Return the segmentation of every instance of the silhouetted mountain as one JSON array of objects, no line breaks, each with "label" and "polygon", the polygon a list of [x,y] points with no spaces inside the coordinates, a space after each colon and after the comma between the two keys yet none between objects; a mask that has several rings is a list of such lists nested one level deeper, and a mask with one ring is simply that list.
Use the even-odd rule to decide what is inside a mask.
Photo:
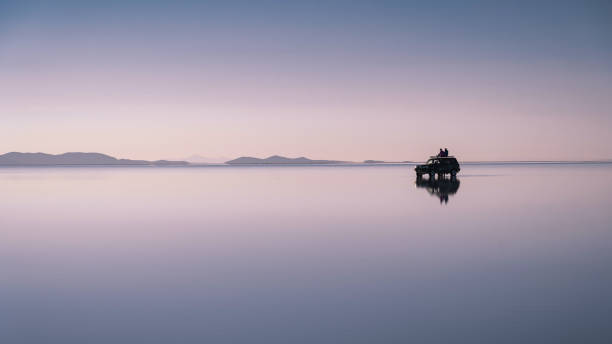
[{"label": "silhouetted mountain", "polygon": [[251,157],[242,157],[226,162],[226,164],[232,164],[230,165],[239,164],[330,164],[343,163],[342,161],[324,160],[312,160],[304,157],[294,158],[288,158],[276,155],[263,159]]},{"label": "silhouetted mountain", "polygon": [[100,153],[82,153],[78,152],[55,155],[42,153],[26,153],[12,152],[0,156],[0,166],[41,166],[64,165],[161,165],[165,166],[170,165],[186,165],[189,163],[182,161],[168,161],[164,160],[154,161],[119,159]]}]

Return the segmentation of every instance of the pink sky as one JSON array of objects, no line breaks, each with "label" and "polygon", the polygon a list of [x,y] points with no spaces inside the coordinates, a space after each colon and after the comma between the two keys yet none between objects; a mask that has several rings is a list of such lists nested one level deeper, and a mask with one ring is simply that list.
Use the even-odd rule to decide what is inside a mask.
[{"label": "pink sky", "polygon": [[[68,151],[96,151],[119,157],[148,159],[183,158],[192,155],[236,157],[278,155],[361,161],[365,159],[421,160],[443,146],[464,160],[583,160],[612,158],[612,145],[609,132],[612,127],[612,70],[609,60],[611,41],[601,32],[608,30],[585,10],[580,26],[565,28],[565,11],[541,24],[560,26],[549,32],[532,28],[534,37],[523,29],[502,23],[480,29],[478,21],[465,29],[464,23],[405,25],[405,17],[385,17],[386,12],[363,12],[351,20],[334,13],[324,18],[316,10],[285,13],[267,24],[255,13],[241,11],[242,21],[234,22],[191,15],[188,8],[175,8],[160,25],[157,8],[138,15],[126,7],[117,18],[113,9],[76,8],[80,16],[66,17],[56,8],[25,8],[8,15],[9,23],[0,30],[0,153],[12,151],[60,153]],[[470,12],[471,16],[499,14]],[[361,21],[380,24],[365,27]],[[322,21],[315,26],[305,19]],[[293,24],[290,19],[303,19]]]}]

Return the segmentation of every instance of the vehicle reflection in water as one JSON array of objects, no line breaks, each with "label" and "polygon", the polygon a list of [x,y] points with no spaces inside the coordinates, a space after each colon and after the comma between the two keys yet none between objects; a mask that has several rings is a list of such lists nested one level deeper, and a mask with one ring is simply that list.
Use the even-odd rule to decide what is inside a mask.
[{"label": "vehicle reflection in water", "polygon": [[440,177],[436,178],[416,178],[415,185],[419,188],[426,188],[427,192],[431,195],[435,195],[440,199],[440,203],[448,204],[449,195],[454,195],[458,191],[460,184],[460,180],[455,177],[448,178]]}]

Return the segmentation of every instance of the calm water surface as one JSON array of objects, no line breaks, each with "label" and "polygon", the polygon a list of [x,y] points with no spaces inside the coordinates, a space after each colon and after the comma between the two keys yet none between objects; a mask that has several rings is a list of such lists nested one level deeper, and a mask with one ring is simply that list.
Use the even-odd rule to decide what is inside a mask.
[{"label": "calm water surface", "polygon": [[100,168],[0,168],[0,343],[608,343],[612,342],[612,165],[539,165],[491,166],[465,165],[457,182],[417,183],[411,166],[315,167]]}]

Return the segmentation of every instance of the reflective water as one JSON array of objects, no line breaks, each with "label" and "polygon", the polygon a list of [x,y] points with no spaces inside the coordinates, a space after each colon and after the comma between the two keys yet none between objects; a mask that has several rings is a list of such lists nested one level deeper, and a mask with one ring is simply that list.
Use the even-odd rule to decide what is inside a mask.
[{"label": "reflective water", "polygon": [[492,166],[464,165],[457,181],[417,182],[411,166],[310,167],[105,168],[0,168],[0,342],[5,343],[523,343],[611,343],[612,335],[612,165],[538,165]]}]

